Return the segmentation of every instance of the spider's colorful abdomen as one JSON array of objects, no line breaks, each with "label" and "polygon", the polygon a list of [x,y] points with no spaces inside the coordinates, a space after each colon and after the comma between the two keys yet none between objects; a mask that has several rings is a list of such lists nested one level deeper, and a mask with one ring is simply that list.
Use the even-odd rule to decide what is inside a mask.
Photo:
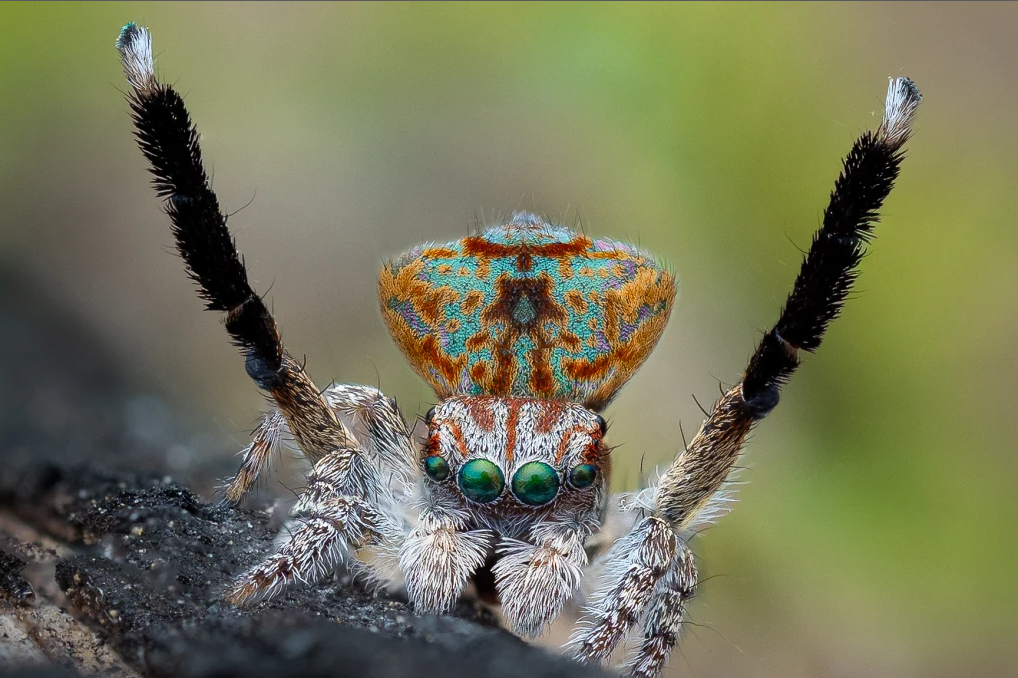
[{"label": "spider's colorful abdomen", "polygon": [[422,244],[384,267],[378,284],[382,312],[391,333],[417,372],[430,383],[442,399],[454,395],[493,395],[575,400],[597,410],[605,405],[646,359],[664,331],[676,291],[675,277],[647,254],[630,245],[606,239],[593,239],[526,213],[516,213],[508,223],[445,245]]}]

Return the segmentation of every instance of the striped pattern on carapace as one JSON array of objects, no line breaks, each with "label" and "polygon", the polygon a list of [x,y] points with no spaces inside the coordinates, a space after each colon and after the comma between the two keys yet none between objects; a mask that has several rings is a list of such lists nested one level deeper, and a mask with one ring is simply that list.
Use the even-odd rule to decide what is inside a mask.
[{"label": "striped pattern on carapace", "polygon": [[565,476],[572,467],[582,464],[591,464],[601,470],[607,459],[608,448],[603,447],[602,420],[590,411],[574,403],[536,399],[486,396],[460,396],[447,399],[434,409],[424,456],[441,455],[449,462],[454,473],[465,460],[476,458],[488,459],[500,467],[506,477],[511,477],[518,468],[531,461],[542,461],[556,468],[565,482]]}]

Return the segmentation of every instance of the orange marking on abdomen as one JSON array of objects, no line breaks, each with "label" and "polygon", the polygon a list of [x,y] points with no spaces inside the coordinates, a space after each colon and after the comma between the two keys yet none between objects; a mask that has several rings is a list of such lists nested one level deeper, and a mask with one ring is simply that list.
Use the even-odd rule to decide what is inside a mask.
[{"label": "orange marking on abdomen", "polygon": [[525,251],[531,257],[540,257],[557,258],[575,256],[585,254],[592,243],[590,239],[579,235],[567,242],[554,242],[541,245],[529,243],[523,244],[508,244],[494,243],[479,236],[468,237],[463,240],[463,253],[468,256],[473,256],[492,259],[497,258],[516,257]]}]

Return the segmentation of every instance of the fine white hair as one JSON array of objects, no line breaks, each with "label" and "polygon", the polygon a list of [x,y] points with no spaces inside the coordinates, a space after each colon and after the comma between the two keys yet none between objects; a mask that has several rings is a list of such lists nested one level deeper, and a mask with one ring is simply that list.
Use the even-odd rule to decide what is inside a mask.
[{"label": "fine white hair", "polygon": [[154,82],[154,69],[151,34],[148,29],[131,22],[123,27],[115,45],[121,56],[123,67],[127,80],[135,90],[144,91],[150,88]]},{"label": "fine white hair", "polygon": [[922,101],[922,97],[913,81],[906,77],[890,78],[885,104],[884,119],[876,134],[890,144],[901,145],[911,133],[912,124]]}]

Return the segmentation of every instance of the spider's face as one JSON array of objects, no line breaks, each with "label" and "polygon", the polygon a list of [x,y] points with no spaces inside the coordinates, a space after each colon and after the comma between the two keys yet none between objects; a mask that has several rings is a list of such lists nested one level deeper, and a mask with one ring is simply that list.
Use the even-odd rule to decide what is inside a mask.
[{"label": "spider's face", "polygon": [[429,436],[424,451],[423,470],[433,490],[447,497],[460,497],[473,506],[488,505],[501,511],[514,513],[562,503],[591,505],[604,486],[608,469],[608,449],[603,444],[606,424],[600,416],[576,403],[522,398],[485,396],[457,396],[444,401],[428,413]]}]

